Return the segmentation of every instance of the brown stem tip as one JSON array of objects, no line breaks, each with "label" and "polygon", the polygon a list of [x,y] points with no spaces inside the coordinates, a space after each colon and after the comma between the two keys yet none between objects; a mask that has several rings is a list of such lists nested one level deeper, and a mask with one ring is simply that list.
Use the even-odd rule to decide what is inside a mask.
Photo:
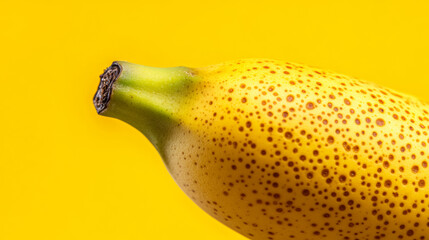
[{"label": "brown stem tip", "polygon": [[120,74],[122,70],[121,66],[116,62],[113,62],[111,66],[106,69],[103,74],[100,75],[100,81],[97,92],[96,92],[94,97],[93,100],[94,105],[96,109],[99,114],[107,107],[108,102],[109,102],[113,84],[116,80]]}]

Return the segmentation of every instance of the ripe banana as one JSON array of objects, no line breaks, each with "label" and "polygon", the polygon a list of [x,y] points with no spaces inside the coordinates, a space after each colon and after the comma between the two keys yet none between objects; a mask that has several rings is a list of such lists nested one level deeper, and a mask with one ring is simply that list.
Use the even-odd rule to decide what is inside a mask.
[{"label": "ripe banana", "polygon": [[418,240],[429,239],[429,213],[428,150],[429,106],[413,97],[360,80],[336,73],[289,62],[264,59],[246,59],[200,68],[175,67],[171,68],[155,68],[124,62],[114,62],[100,77],[101,81],[93,101],[99,114],[123,120],[141,131],[157,149],[174,179],[187,195],[206,212],[229,227],[251,239],[284,240],[288,239],[305,240],[354,240],[395,239]]}]

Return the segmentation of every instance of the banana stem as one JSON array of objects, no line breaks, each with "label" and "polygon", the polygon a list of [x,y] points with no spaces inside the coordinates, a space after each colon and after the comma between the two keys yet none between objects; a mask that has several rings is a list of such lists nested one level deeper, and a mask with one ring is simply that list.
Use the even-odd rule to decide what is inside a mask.
[{"label": "banana stem", "polygon": [[195,79],[191,69],[184,67],[160,68],[145,66],[121,61],[115,62],[108,68],[104,72],[100,77],[100,83],[93,101],[98,114],[119,119],[130,124],[136,128],[146,136],[158,150],[162,154],[162,146],[171,126],[178,123],[177,113],[183,101],[185,94],[190,88]]},{"label": "banana stem", "polygon": [[107,103],[108,103],[110,99],[110,95],[112,91],[112,86],[120,74],[122,70],[120,65],[116,62],[113,62],[111,66],[106,69],[103,74],[100,75],[100,81],[97,92],[96,93],[93,100],[94,105],[98,114],[100,114],[107,107]]}]

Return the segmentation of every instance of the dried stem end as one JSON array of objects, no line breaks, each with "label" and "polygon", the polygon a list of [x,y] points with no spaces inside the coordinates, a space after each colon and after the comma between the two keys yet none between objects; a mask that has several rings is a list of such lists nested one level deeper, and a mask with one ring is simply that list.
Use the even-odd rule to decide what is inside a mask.
[{"label": "dried stem end", "polygon": [[112,88],[113,84],[119,76],[122,70],[121,66],[116,62],[113,62],[111,66],[106,69],[103,74],[100,75],[100,81],[97,92],[96,92],[94,97],[93,102],[98,114],[99,114],[108,107],[107,106],[107,105],[110,99],[110,96],[112,92]]}]

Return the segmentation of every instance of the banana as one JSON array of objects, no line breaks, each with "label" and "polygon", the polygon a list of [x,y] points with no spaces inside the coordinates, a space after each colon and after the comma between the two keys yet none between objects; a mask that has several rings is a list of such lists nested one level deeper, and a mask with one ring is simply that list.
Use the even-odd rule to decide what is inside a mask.
[{"label": "banana", "polygon": [[265,59],[245,59],[199,68],[178,67],[170,68],[155,68],[124,62],[114,62],[102,75],[94,103],[99,114],[125,121],[143,133],[157,149],[172,176],[185,193],[206,212],[229,227],[251,239],[284,240],[288,239],[305,240],[354,240],[395,239],[418,240],[429,239],[429,213],[428,150],[429,106],[417,99],[377,85],[336,73],[289,62]]}]

